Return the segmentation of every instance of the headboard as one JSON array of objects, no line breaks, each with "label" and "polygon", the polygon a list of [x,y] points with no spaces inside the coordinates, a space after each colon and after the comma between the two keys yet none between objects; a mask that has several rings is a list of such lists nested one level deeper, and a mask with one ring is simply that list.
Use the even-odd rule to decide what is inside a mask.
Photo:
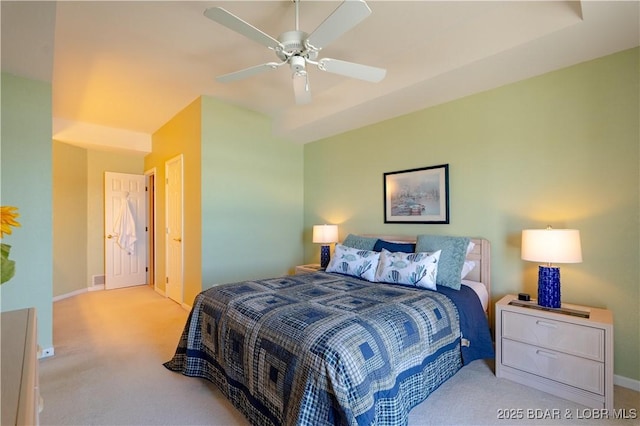
[{"label": "headboard", "polygon": [[[476,267],[465,278],[465,280],[475,281],[484,284],[490,297],[491,297],[491,273],[490,269],[491,261],[490,244],[488,240],[480,238],[470,238],[475,245],[472,251],[467,256],[467,260],[475,261]],[[369,234],[362,234],[362,236],[377,238],[392,242],[397,242],[416,243],[416,236],[387,235]]]}]

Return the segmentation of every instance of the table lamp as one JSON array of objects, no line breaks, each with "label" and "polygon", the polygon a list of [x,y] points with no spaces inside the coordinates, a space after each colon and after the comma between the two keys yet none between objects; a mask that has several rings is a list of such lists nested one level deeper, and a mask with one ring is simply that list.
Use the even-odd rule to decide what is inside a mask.
[{"label": "table lamp", "polygon": [[338,229],[337,225],[323,225],[313,225],[313,243],[321,243],[321,249],[320,262],[321,268],[326,268],[330,259],[330,244],[333,243],[338,242]]},{"label": "table lamp", "polygon": [[522,231],[522,237],[521,258],[526,261],[543,262],[547,265],[539,265],[538,284],[538,305],[550,308],[561,308],[560,283],[560,272],[559,267],[553,267],[551,263],[578,263],[582,262],[580,235],[578,230],[570,229],[553,229],[547,226],[547,229],[531,229]]}]

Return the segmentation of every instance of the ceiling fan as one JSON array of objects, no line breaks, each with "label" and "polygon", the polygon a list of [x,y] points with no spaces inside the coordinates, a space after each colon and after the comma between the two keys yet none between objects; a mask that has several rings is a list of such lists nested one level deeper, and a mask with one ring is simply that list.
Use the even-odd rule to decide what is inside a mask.
[{"label": "ceiling fan", "polygon": [[296,104],[305,104],[311,102],[311,95],[306,65],[311,64],[323,71],[372,82],[380,82],[386,75],[385,69],[329,58],[317,59],[320,50],[365,19],[372,12],[364,0],[345,0],[310,34],[299,30],[299,0],[292,0],[295,4],[295,30],[284,32],[276,39],[220,7],[207,8],[203,13],[206,17],[244,36],[273,50],[280,61],[266,63],[216,77],[219,82],[227,83],[279,68],[287,63],[291,68]]}]

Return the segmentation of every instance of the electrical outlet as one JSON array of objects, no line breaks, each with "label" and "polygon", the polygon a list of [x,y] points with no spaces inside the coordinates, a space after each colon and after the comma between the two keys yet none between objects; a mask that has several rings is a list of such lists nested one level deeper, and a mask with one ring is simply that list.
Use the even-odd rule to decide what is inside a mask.
[{"label": "electrical outlet", "polygon": [[40,358],[44,358],[53,356],[54,354],[54,349],[55,348],[51,347],[42,350]]}]

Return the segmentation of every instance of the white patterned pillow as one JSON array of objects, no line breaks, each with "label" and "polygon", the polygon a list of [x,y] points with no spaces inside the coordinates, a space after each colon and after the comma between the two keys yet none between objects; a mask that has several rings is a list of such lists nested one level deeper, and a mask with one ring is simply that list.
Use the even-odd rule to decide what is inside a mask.
[{"label": "white patterned pillow", "polygon": [[381,253],[380,260],[376,276],[376,281],[397,284],[404,284],[427,289],[436,290],[436,282],[438,263],[441,252],[440,250],[433,253],[420,252],[415,253],[390,252],[384,248]]},{"label": "white patterned pillow", "polygon": [[336,244],[334,254],[326,268],[326,272],[335,272],[347,275],[355,276],[370,281],[374,281],[377,268],[380,256],[380,253],[371,251],[347,247],[340,244]]}]

